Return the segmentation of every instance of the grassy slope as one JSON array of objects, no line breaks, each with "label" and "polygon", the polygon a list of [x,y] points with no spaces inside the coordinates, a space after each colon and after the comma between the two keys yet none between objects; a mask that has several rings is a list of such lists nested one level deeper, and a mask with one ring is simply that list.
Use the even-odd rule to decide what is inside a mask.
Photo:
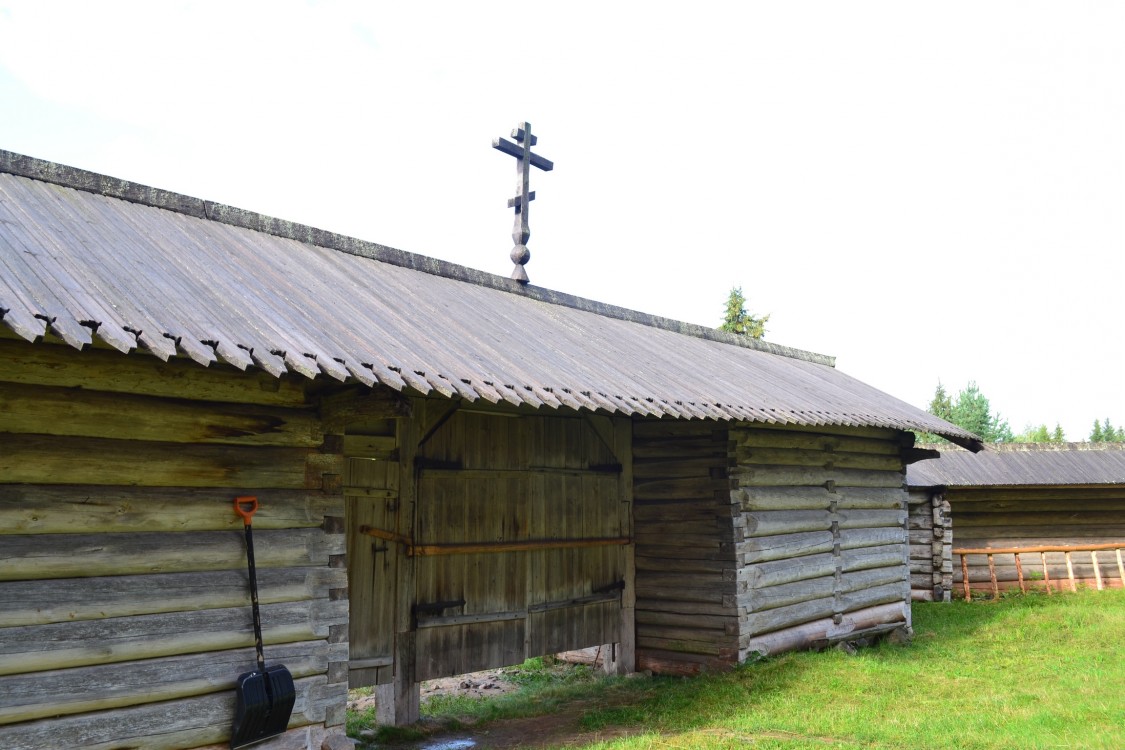
[{"label": "grassy slope", "polygon": [[[995,602],[914,605],[915,644],[908,648],[886,645],[849,655],[839,651],[791,654],[742,667],[730,673],[689,680],[664,678],[551,686],[545,694],[535,685],[475,714],[488,720],[549,710],[568,695],[590,699],[592,690],[600,707],[586,710],[581,724],[590,731],[630,725],[637,736],[585,747],[600,748],[944,748],[1017,749],[1030,748],[1125,748],[1125,590],[1055,595],[1012,596]],[[465,713],[465,706],[451,705],[437,711],[438,718]]]}]

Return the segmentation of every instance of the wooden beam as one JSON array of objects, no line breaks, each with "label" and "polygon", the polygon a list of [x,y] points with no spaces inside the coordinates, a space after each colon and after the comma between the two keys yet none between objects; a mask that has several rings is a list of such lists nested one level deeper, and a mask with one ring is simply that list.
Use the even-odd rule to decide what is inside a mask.
[{"label": "wooden beam", "polygon": [[288,374],[280,379],[261,371],[242,372],[228,365],[215,364],[205,368],[194,362],[176,359],[164,362],[144,353],[124,354],[93,349],[80,352],[64,346],[0,340],[0,381],[16,383],[208,401],[283,406],[305,406],[305,378]]}]

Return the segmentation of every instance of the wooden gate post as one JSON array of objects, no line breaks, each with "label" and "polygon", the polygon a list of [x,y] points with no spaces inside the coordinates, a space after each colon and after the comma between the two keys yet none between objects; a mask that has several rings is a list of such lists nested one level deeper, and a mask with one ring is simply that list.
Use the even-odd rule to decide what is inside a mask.
[{"label": "wooden gate post", "polygon": [[[407,554],[406,545],[396,543],[393,547],[397,558],[398,578],[395,599],[394,680],[379,692],[379,704],[387,707],[380,712],[388,724],[399,726],[416,722],[419,718],[420,684],[415,680],[416,640],[412,610],[415,598],[415,559]],[[402,537],[413,539],[416,533],[415,524],[417,501],[417,477],[415,459],[419,439],[416,415],[398,421],[398,441],[400,456],[400,484],[399,507],[395,531]]]}]

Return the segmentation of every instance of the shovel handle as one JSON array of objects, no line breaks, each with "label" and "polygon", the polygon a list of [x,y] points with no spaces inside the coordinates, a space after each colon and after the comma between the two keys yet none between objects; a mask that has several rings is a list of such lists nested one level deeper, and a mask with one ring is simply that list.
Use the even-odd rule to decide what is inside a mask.
[{"label": "shovel handle", "polygon": [[234,505],[235,511],[244,521],[244,525],[250,525],[254,514],[258,509],[258,500],[256,496],[242,496],[234,498]]}]

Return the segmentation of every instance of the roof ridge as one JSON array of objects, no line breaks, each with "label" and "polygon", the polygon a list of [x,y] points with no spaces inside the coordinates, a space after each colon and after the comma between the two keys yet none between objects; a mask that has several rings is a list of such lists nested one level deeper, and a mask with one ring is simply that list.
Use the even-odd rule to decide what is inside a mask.
[{"label": "roof ridge", "polygon": [[0,149],[0,172],[166,210],[317,246],[540,301],[695,337],[831,367],[835,366],[835,357],[772,343],[700,325],[633,310],[537,286],[521,284],[514,280],[457,264],[254,212]]}]

